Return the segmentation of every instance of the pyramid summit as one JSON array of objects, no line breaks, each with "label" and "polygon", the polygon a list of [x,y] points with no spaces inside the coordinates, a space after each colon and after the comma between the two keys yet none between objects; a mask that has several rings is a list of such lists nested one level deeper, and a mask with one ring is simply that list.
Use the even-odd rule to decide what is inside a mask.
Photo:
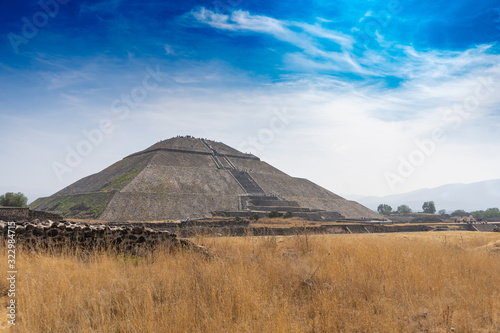
[{"label": "pyramid summit", "polygon": [[29,206],[34,209],[61,212],[65,217],[78,218],[90,218],[111,221],[137,221],[172,220],[203,217],[214,215],[235,216],[247,216],[257,212],[264,213],[272,211],[290,212],[308,219],[329,221],[350,219],[363,220],[382,219],[379,215],[356,202],[347,200],[305,179],[292,177],[264,162],[254,155],[243,153],[220,142],[188,136],[183,136],[161,141],[150,147],[126,157],[98,173],[83,178],[49,197],[39,198]]}]

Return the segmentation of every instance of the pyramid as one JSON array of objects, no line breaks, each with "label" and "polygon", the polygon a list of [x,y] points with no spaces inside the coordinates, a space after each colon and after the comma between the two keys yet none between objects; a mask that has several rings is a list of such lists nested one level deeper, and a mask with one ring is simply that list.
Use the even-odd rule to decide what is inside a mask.
[{"label": "pyramid", "polygon": [[347,200],[305,179],[292,177],[275,168],[251,154],[243,153],[220,142],[186,136],[162,141],[142,151],[129,155],[100,172],[81,179],[51,196],[37,199],[29,207],[33,209],[60,212],[64,217],[85,219],[89,218],[110,221],[157,221],[201,218],[211,216],[238,216],[242,217],[257,213],[266,213],[271,211],[286,212],[312,220],[328,221],[343,220],[382,220],[381,216],[356,202]]}]

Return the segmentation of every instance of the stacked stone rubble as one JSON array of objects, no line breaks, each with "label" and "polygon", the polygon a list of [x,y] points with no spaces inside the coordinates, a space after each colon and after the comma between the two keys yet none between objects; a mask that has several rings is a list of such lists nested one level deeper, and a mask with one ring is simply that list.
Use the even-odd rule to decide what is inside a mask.
[{"label": "stacked stone rubble", "polygon": [[9,230],[15,231],[14,235],[17,244],[24,245],[34,249],[40,248],[59,247],[67,246],[84,249],[93,249],[97,248],[108,249],[110,248],[127,251],[135,251],[139,249],[150,249],[161,246],[171,248],[191,248],[198,251],[206,252],[205,248],[194,244],[186,240],[177,238],[176,235],[167,231],[160,231],[140,226],[120,227],[101,224],[95,224],[71,222],[67,221],[55,222],[49,220],[42,222],[36,219],[35,221],[13,222],[8,223],[0,220],[0,233],[6,241],[9,236]]}]

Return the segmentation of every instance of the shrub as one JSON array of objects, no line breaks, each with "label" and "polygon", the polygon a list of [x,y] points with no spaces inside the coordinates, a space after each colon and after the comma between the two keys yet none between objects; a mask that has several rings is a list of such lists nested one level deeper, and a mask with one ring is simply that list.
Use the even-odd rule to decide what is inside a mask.
[{"label": "shrub", "polygon": [[272,211],[270,212],[266,215],[270,218],[274,218],[281,217],[284,215],[282,214],[277,211]]},{"label": "shrub", "polygon": [[258,221],[258,218],[259,220],[261,216],[259,216],[261,215],[257,213],[255,214],[254,214],[249,217],[251,221],[252,220]]}]

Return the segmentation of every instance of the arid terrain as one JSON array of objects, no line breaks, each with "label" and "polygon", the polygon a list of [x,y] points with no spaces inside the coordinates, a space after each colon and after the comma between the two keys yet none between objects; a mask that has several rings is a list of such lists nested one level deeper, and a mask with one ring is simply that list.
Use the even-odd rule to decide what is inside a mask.
[{"label": "arid terrain", "polygon": [[[80,253],[60,252],[33,253],[19,248],[17,252],[18,286],[18,319],[12,332],[451,332],[496,332],[500,330],[500,234],[473,232],[428,232],[413,233],[310,236],[302,235],[283,237],[199,238],[193,240],[208,247],[211,253],[209,258],[187,251],[158,250],[142,257],[106,252]],[[6,308],[8,284],[5,278],[0,283],[3,312]],[[3,246],[0,268],[7,272],[6,250]]]}]

